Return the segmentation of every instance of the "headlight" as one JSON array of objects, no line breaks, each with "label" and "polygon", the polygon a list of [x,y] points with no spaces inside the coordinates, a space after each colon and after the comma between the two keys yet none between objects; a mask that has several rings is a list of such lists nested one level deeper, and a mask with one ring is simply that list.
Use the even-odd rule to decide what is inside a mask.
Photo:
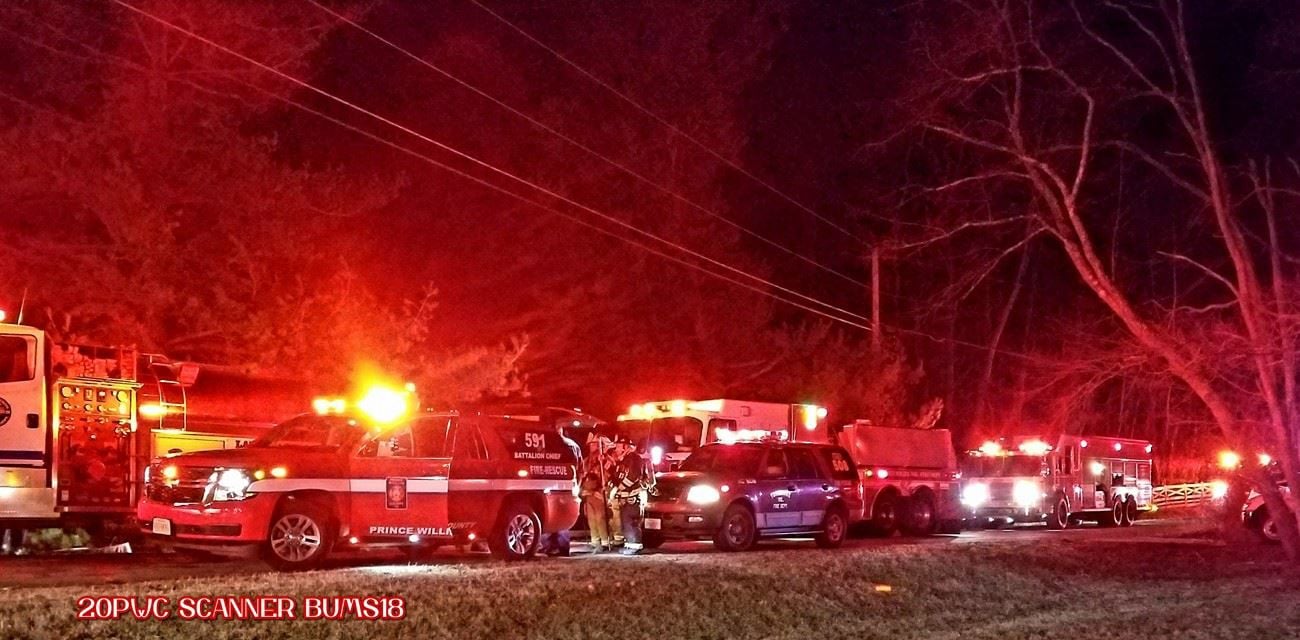
[{"label": "headlight", "polygon": [[695,485],[690,488],[686,497],[687,501],[693,504],[700,505],[706,505],[715,503],[719,501],[721,496],[720,492],[714,487],[706,485]]},{"label": "headlight", "polygon": [[1037,505],[1043,497],[1041,489],[1037,482],[1023,480],[1019,480],[1013,486],[1012,497],[1014,504],[1022,508],[1028,508]]},{"label": "headlight", "polygon": [[965,486],[962,492],[961,502],[968,507],[978,507],[989,500],[989,488],[987,484],[980,482],[974,482]]},{"label": "headlight", "polygon": [[227,469],[218,473],[214,473],[214,480],[212,488],[212,499],[217,501],[230,500],[241,500],[247,497],[246,491],[251,482],[251,478],[247,472],[241,469]]}]

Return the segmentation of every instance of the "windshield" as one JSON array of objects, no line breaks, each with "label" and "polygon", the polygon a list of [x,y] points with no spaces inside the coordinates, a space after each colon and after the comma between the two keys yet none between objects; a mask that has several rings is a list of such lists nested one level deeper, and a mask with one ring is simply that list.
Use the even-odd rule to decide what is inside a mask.
[{"label": "windshield", "polygon": [[702,472],[722,472],[743,475],[752,475],[756,473],[764,452],[764,448],[755,446],[711,445],[700,449],[691,454],[681,465],[680,470]]},{"label": "windshield", "polygon": [[363,428],[355,420],[341,416],[301,415],[274,426],[264,435],[247,446],[252,447],[279,448],[308,448],[330,450],[336,450],[357,440],[363,432]]},{"label": "windshield", "polygon": [[617,436],[626,437],[635,442],[642,451],[647,451],[652,447],[661,447],[665,453],[690,452],[700,445],[703,433],[703,423],[694,417],[669,417],[650,420],[629,420],[621,421],[611,427]]},{"label": "windshield", "polygon": [[1043,458],[1038,456],[1018,455],[1008,455],[1006,456],[967,456],[962,465],[962,472],[964,477],[999,477],[1022,476],[1036,476],[1041,474],[1043,467]]}]

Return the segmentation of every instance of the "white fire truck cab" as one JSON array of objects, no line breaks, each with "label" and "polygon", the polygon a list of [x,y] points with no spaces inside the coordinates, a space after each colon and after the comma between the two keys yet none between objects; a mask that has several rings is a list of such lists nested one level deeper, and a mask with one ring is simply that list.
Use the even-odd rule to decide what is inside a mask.
[{"label": "white fire truck cab", "polygon": [[204,424],[203,432],[187,428],[187,390],[197,379],[198,365],[173,363],[160,356],[141,355],[132,348],[52,344],[42,330],[25,325],[0,323],[0,526],[19,529],[49,526],[84,526],[93,534],[109,523],[129,523],[142,490],[141,471],[155,452],[233,447],[256,436],[247,425],[229,416]]},{"label": "white fire truck cab", "polygon": [[841,446],[848,450],[860,474],[863,512],[851,514],[851,520],[866,522],[876,534],[889,535],[898,529],[910,535],[927,535],[935,533],[959,533],[963,518],[959,498],[959,472],[950,432],[942,429],[899,428],[876,426],[866,421],[857,421],[842,427],[836,437]]},{"label": "white fire truck cab", "polygon": [[731,443],[746,441],[775,440],[830,443],[830,437],[825,425],[826,408],[811,404],[789,404],[726,399],[699,400],[679,400],[652,402],[632,405],[627,413],[619,416],[617,423],[607,426],[607,433],[632,439],[649,458],[656,471],[674,470],[698,447],[712,442]]},{"label": "white fire truck cab", "polygon": [[1088,519],[1104,526],[1129,526],[1152,505],[1152,443],[1140,440],[1107,437],[1062,435],[1051,445],[1048,440],[1038,436],[1020,436],[985,442],[979,449],[968,453],[962,461],[963,488],[961,501],[972,524],[1003,524],[1043,522],[1053,529],[1063,529]]}]

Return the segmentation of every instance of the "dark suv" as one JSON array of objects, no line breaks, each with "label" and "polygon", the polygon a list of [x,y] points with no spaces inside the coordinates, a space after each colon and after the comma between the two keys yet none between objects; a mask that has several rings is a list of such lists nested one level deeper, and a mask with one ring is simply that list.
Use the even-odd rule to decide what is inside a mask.
[{"label": "dark suv", "polygon": [[722,550],[735,551],[751,548],[760,537],[803,535],[813,536],[820,547],[831,548],[841,545],[849,527],[851,513],[861,513],[861,501],[856,468],[847,452],[838,446],[807,443],[753,442],[706,445],[696,450],[682,464],[679,470],[658,475],[655,494],[650,497],[644,522],[646,547],[655,547],[667,539],[712,539]]}]

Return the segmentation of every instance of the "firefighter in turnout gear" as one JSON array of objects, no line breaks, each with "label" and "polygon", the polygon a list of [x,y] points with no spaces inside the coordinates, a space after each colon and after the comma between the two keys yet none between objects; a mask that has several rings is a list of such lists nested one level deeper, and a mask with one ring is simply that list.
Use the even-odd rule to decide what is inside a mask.
[{"label": "firefighter in turnout gear", "polygon": [[625,439],[617,447],[618,464],[616,468],[613,494],[614,502],[617,507],[624,543],[621,553],[625,555],[637,555],[643,547],[641,526],[643,506],[654,483],[653,473],[643,457],[636,452],[635,444]]},{"label": "firefighter in turnout gear", "polygon": [[583,509],[589,525],[591,547],[593,553],[600,553],[612,548],[614,541],[610,534],[607,498],[607,491],[613,472],[610,456],[606,452],[606,440],[594,436],[587,442],[588,448],[587,456],[583,460],[580,483],[580,495],[583,501]]}]

